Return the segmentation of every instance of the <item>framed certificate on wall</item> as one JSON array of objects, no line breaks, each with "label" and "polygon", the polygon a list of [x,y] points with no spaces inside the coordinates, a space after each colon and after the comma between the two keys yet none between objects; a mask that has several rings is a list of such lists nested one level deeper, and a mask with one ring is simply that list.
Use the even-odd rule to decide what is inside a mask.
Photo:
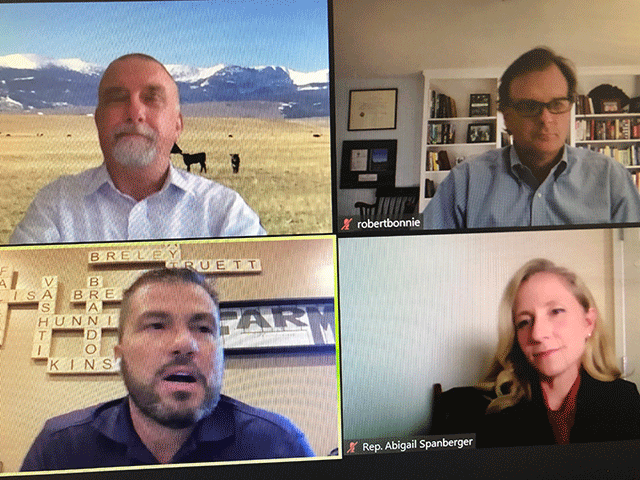
[{"label": "framed certificate on wall", "polygon": [[351,90],[349,102],[349,116],[348,131],[371,130],[396,129],[397,111],[397,98],[398,88],[390,89],[364,90]]}]

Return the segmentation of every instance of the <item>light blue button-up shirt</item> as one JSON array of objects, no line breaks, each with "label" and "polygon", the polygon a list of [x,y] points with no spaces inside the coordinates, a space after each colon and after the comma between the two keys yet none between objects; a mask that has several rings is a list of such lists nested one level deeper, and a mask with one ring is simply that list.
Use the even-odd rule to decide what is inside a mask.
[{"label": "light blue button-up shirt", "polygon": [[104,163],[100,166],[75,175],[61,177],[38,192],[24,218],[16,228],[9,241],[14,244],[138,240],[143,239],[167,239],[209,237],[251,236],[266,234],[258,216],[236,192],[217,183],[171,166],[167,179],[161,190],[140,201],[122,193],[114,186]]},{"label": "light blue button-up shirt", "polygon": [[450,229],[585,224],[640,222],[640,195],[630,175],[622,165],[608,157],[587,149],[565,146],[562,158],[541,184],[518,157],[515,148],[509,147],[488,152],[455,167],[438,187],[435,195],[424,211],[424,229]]}]

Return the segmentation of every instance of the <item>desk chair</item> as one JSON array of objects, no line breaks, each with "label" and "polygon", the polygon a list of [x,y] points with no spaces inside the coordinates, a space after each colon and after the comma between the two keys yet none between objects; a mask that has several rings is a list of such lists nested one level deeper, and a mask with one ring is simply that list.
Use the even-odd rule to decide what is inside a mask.
[{"label": "desk chair", "polygon": [[376,198],[375,203],[371,204],[363,202],[356,202],[355,207],[359,212],[361,218],[396,218],[402,215],[413,214],[417,212],[419,191],[419,187],[407,187],[403,188],[387,187],[379,187],[376,192]]}]

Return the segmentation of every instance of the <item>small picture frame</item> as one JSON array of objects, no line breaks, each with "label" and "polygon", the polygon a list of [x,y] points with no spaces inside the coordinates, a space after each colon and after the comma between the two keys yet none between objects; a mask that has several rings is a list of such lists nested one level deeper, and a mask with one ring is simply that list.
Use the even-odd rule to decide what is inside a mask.
[{"label": "small picture frame", "polygon": [[490,101],[491,95],[487,93],[480,94],[470,94],[469,115],[471,117],[486,117],[490,116],[491,105]]},{"label": "small picture frame", "polygon": [[397,113],[397,106],[398,88],[389,88],[387,89],[363,90],[350,90],[349,97],[348,130],[349,131],[396,129]]},{"label": "small picture frame", "polygon": [[373,188],[391,186],[395,186],[397,140],[368,140],[364,141],[344,141],[342,151],[342,164],[340,180],[340,188]]},{"label": "small picture frame", "polygon": [[600,103],[601,109],[601,114],[617,113],[621,111],[621,104],[620,99],[601,99]]},{"label": "small picture frame", "polygon": [[467,143],[488,143],[493,142],[493,123],[489,122],[485,123],[477,123],[468,125],[467,137]]}]

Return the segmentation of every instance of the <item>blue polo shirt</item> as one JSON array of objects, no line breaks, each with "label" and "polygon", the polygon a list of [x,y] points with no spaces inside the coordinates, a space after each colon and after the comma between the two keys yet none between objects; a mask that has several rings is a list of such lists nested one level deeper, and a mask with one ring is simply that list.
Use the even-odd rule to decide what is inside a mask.
[{"label": "blue polo shirt", "polygon": [[[131,420],[128,397],[119,399],[49,419],[27,454],[21,468],[22,471],[41,471],[159,464],[157,460],[142,442],[135,431]],[[222,395],[214,412],[199,422],[191,435],[175,455],[171,463],[189,463],[299,457],[314,456],[313,452],[303,433],[287,419],[279,415],[249,406],[231,398]]]},{"label": "blue polo shirt", "polygon": [[491,151],[457,165],[439,186],[424,212],[424,229],[454,229],[556,225],[596,224],[640,222],[640,195],[628,171],[619,163],[608,157],[588,149],[565,146],[562,157],[541,184],[522,162],[513,146]]}]

